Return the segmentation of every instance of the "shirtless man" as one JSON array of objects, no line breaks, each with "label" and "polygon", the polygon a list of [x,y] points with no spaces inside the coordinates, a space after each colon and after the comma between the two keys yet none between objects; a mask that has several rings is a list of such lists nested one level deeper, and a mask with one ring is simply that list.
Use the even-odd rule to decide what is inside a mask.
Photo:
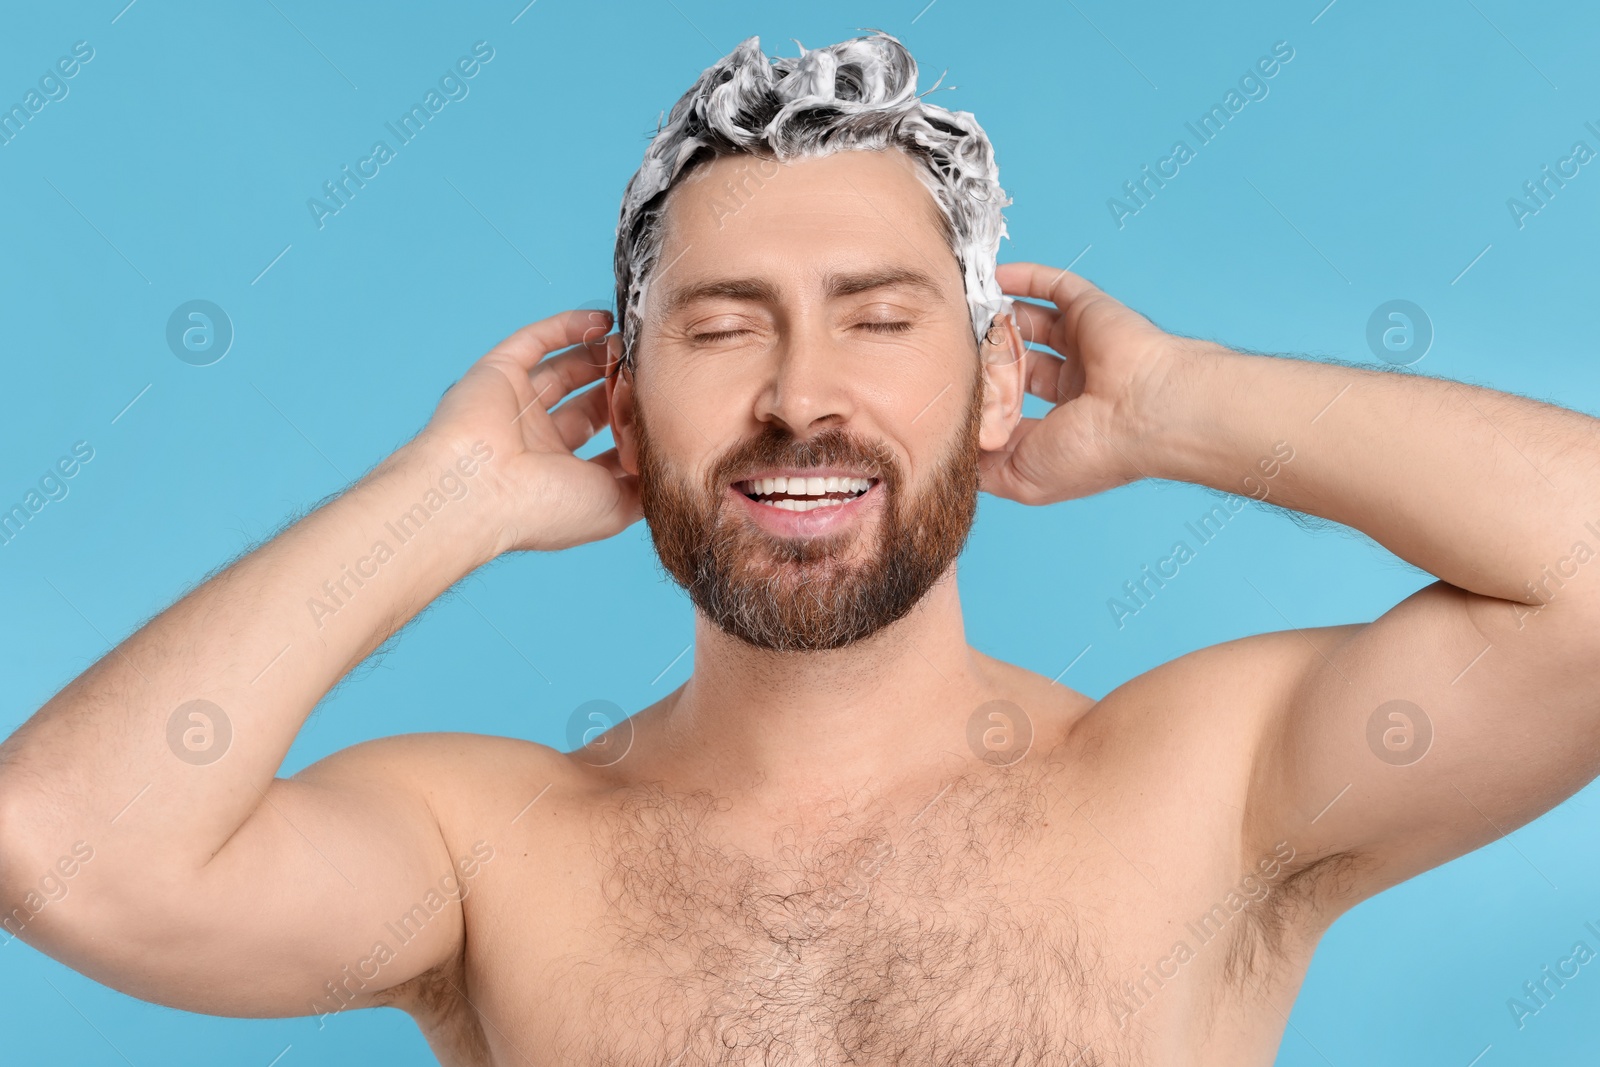
[{"label": "shirtless man", "polygon": [[[1600,517],[1600,439],[1594,420],[1557,407],[1443,380],[1256,355],[1166,333],[1073,273],[1033,264],[993,265],[1001,199],[982,130],[914,97],[915,68],[895,40],[879,35],[769,66],[752,39],[705,74],[659,133],[625,200],[618,241],[619,335],[575,310],[521,328],[468,370],[421,433],[342,495],[186,595],[61,691],[0,748],[0,889],[8,930],[85,974],[132,995],[195,1012],[259,1018],[395,1005],[412,1014],[443,1063],[461,1065],[1268,1065],[1316,942],[1357,901],[1493,840],[1567,798],[1597,774],[1600,567],[1588,567]],[[1351,525],[1439,578],[1372,622],[1250,636],[1182,656],[1094,700],[967,646],[953,567],[982,490],[1033,506],[1082,497],[1145,477],[1190,481]],[[446,732],[372,739],[277,779],[294,735],[325,692],[397,629],[471,570],[508,551],[553,551],[616,534],[641,517],[697,608],[692,679],[570,754],[515,739]],[[755,138],[772,119],[789,155],[715,154],[680,172],[688,138]],[[34,908],[43,880],[72,878],[72,896]],[[941,179],[915,145],[958,145]],[[590,460],[573,453],[609,424],[616,447]],[[860,149],[889,112],[903,117],[890,142]],[[1027,563],[1042,581],[1069,562],[1044,551]],[[1020,418],[1025,390],[1054,405],[1044,419]]]}]

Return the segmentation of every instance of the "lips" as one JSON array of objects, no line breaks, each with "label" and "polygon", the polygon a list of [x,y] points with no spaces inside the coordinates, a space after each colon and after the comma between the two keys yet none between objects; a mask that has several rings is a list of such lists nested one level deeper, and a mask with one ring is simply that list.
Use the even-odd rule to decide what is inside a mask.
[{"label": "lips", "polygon": [[791,537],[809,537],[840,529],[878,501],[882,494],[878,479],[834,476],[829,478],[784,477],[781,492],[778,478],[747,479],[730,485],[729,492],[762,528],[777,535]]}]

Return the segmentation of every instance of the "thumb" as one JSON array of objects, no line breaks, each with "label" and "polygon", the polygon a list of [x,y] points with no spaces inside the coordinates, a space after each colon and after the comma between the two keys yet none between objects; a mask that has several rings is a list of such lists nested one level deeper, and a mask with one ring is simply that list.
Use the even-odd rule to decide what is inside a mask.
[{"label": "thumb", "polygon": [[620,518],[619,531],[644,518],[637,475],[624,474],[614,479],[618,492],[616,511]]},{"label": "thumb", "polygon": [[638,475],[627,473],[614,447],[591,458],[590,462],[605,469],[612,477],[612,486],[615,492],[612,508],[613,516],[617,519],[616,530],[620,531],[643,517]]},{"label": "thumb", "polygon": [[1013,462],[1014,452],[1001,450],[985,452],[979,458],[979,490],[995,496],[1022,502],[1023,487]]},{"label": "thumb", "polygon": [[1040,423],[1040,418],[1024,416],[1013,428],[1006,443],[1000,449],[983,451],[980,456],[980,489],[994,495],[1026,503],[1026,497],[1033,487],[1022,477],[1015,461],[1017,452]]}]

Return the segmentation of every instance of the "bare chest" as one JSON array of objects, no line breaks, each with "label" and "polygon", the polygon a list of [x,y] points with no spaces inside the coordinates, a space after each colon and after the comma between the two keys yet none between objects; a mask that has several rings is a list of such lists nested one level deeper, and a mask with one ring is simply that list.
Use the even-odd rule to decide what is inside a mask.
[{"label": "bare chest", "polygon": [[587,974],[586,1015],[565,1030],[576,1062],[621,1064],[1077,1064],[1081,1067],[1119,1062],[1093,1052],[1089,1039],[1111,1022],[1110,1007],[1090,974],[1103,950],[1092,923],[1060,895],[1038,892],[1039,860],[1048,853],[1050,804],[1041,784],[1018,775],[950,784],[916,812],[860,816],[813,834],[786,828],[760,853],[715,843],[716,806],[702,798],[633,797],[608,820],[597,850],[601,907],[589,945],[605,948],[603,967],[593,968],[584,952],[566,960],[571,976]]},{"label": "bare chest", "polygon": [[[568,895],[542,900],[540,915],[518,914],[517,893],[507,884],[482,887],[475,918],[497,938],[479,949],[466,975],[497,1062],[654,1067],[705,1065],[940,1065],[944,1067],[1120,1067],[1161,1062],[1150,1035],[1200,1007],[1251,932],[1249,920],[1210,932],[1208,953],[1185,923],[1206,895],[1196,885],[1150,884],[1126,852],[1073,817],[1075,804],[1043,778],[1014,775],[951,784],[921,809],[845,818],[821,831],[783,828],[762,848],[738,847],[720,830],[725,809],[713,798],[635,791],[601,813],[560,859]],[[1170,961],[1173,944],[1186,938],[1195,951],[1180,964]],[[1185,982],[1147,978],[1161,965]]]}]

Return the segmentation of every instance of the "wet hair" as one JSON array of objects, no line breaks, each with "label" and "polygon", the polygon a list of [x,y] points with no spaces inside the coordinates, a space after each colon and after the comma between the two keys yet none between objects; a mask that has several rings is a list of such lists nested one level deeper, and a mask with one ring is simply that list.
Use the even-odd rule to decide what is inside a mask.
[{"label": "wet hair", "polygon": [[840,151],[899,148],[924,165],[915,168],[937,204],[943,234],[960,267],[976,340],[983,341],[998,314],[1010,313],[1012,300],[1002,294],[994,275],[999,242],[1007,234],[1002,208],[1011,203],[998,183],[991,142],[970,112],[948,110],[926,102],[916,93],[917,65],[908,50],[894,37],[877,31],[809,52],[802,45],[796,58],[768,58],[753,35],[708,69],[675,104],[647,147],[642,165],[626,185],[620,213],[614,259],[617,311],[625,366],[634,366],[640,313],[663,244],[663,215],[669,191],[692,169],[720,157],[746,155],[783,161],[824,156]]}]

